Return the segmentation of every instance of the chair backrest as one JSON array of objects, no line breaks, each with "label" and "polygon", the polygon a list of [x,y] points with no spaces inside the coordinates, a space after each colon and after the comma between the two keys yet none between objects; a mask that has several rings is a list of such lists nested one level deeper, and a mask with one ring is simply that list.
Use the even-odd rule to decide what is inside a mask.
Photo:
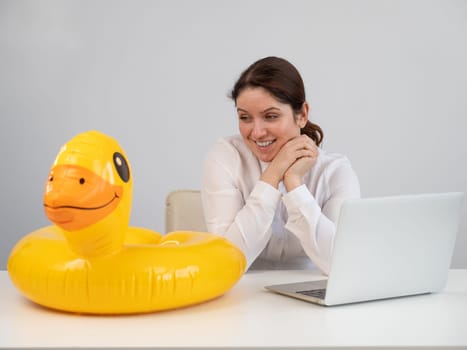
[{"label": "chair backrest", "polygon": [[169,193],[166,198],[165,215],[165,227],[166,233],[181,230],[206,232],[207,230],[204,218],[200,192],[199,190],[176,190]]}]

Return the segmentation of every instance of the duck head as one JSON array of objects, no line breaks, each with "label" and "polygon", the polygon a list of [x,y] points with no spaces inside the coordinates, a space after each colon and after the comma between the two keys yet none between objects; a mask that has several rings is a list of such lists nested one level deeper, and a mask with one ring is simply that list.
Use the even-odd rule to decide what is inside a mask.
[{"label": "duck head", "polygon": [[95,256],[111,254],[121,249],[129,223],[132,197],[132,178],[131,169],[124,152],[114,139],[97,131],[89,131],[76,136],[64,145],[59,152],[50,170],[44,192],[44,206],[46,215],[63,233],[73,251],[82,256]]}]

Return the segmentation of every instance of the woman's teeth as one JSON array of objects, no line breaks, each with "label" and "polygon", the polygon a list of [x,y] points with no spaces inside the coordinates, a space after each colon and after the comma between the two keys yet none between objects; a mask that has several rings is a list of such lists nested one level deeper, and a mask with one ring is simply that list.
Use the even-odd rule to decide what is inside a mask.
[{"label": "woman's teeth", "polygon": [[273,143],[273,141],[267,141],[259,142],[261,141],[256,141],[256,144],[261,147],[266,147]]}]

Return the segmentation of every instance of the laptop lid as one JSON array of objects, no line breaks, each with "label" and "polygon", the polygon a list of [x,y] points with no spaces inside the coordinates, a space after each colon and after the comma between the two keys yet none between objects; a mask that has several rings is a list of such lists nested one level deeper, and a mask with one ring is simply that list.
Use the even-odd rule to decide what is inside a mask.
[{"label": "laptop lid", "polygon": [[330,305],[365,301],[440,291],[445,285],[458,230],[463,193],[440,193],[346,200],[342,205],[335,236],[333,258],[327,283],[324,301],[317,301],[315,296],[307,297],[307,286],[301,283],[286,288],[273,286],[266,287],[277,292],[302,299]]}]

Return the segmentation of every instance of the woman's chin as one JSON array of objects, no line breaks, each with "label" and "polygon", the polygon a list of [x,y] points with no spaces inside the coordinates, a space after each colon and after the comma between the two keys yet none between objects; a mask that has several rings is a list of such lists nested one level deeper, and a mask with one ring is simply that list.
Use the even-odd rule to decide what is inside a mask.
[{"label": "woman's chin", "polygon": [[254,154],[260,161],[268,163],[272,161],[276,155],[277,153],[273,147],[273,145],[270,145],[267,147],[260,148],[255,144],[251,145],[249,145],[249,147]]},{"label": "woman's chin", "polygon": [[274,158],[274,156],[273,155],[265,154],[260,154],[256,153],[256,157],[261,161],[267,163],[271,162]]}]

